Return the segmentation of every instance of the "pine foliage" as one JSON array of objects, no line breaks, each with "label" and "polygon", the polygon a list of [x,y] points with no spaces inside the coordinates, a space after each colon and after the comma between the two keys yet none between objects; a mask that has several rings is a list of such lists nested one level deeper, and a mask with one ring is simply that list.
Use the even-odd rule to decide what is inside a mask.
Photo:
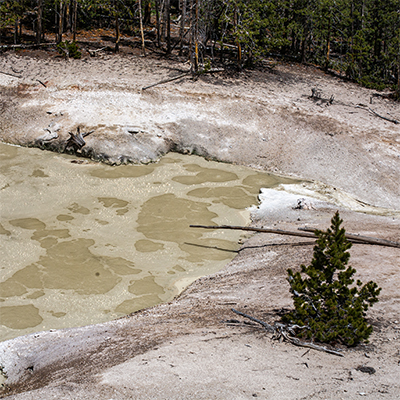
[{"label": "pine foliage", "polygon": [[309,266],[301,265],[301,273],[288,269],[288,279],[293,299],[295,310],[284,316],[284,321],[302,326],[307,326],[309,329],[304,329],[298,334],[320,342],[331,343],[339,342],[349,346],[353,346],[368,339],[373,330],[365,318],[367,309],[378,301],[378,296],[381,290],[376,283],[371,281],[364,285],[358,279],[355,285],[353,276],[357,272],[354,268],[348,265],[351,243],[345,238],[345,229],[340,227],[342,221],[337,211],[331,221],[331,227],[326,231],[316,231],[317,243],[314,248],[313,258]]}]

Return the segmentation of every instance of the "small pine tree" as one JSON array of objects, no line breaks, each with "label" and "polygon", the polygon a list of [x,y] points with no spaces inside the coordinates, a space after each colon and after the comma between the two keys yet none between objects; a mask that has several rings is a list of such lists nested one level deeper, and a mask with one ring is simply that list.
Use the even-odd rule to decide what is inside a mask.
[{"label": "small pine tree", "polygon": [[[376,283],[371,281],[364,285],[358,279],[355,286],[353,276],[357,270],[347,265],[351,254],[347,250],[352,246],[345,236],[345,229],[340,228],[342,221],[337,211],[331,221],[331,227],[325,232],[316,230],[317,242],[314,248],[313,258],[309,266],[301,265],[301,273],[288,269],[288,279],[293,299],[295,310],[287,314],[283,318],[285,322],[309,327],[300,331],[299,335],[322,342],[329,343],[340,342],[349,346],[357,345],[361,341],[367,341],[372,331],[372,326],[368,325],[365,319],[367,309],[378,301],[378,296],[381,290]],[[302,274],[308,276],[303,279]]]}]

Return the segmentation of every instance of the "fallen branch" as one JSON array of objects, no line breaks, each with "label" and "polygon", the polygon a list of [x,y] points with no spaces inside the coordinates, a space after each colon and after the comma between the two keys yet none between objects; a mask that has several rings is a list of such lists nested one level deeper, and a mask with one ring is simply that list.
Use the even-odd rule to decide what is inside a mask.
[{"label": "fallen branch", "polygon": [[293,329],[298,328],[307,328],[296,325],[292,326],[280,323],[275,323],[274,326],[270,325],[265,322],[253,317],[249,315],[236,310],[232,308],[231,310],[235,313],[251,320],[262,325],[266,329],[270,332],[274,334],[273,339],[277,340],[278,339],[283,338],[289,342],[297,346],[310,348],[319,351],[327,352],[327,353],[339,356],[344,358],[344,355],[338,351],[332,350],[323,346],[315,345],[314,343],[302,341],[295,337],[292,336],[288,333],[294,333]]},{"label": "fallen branch", "polygon": [[179,75],[172,78],[166,79],[153,84],[142,88],[142,90],[145,90],[158,85],[174,81],[182,78],[192,73],[189,71]]},{"label": "fallen branch", "polygon": [[276,330],[273,326],[268,324],[265,322],[253,317],[249,315],[236,310],[232,308],[231,310],[235,313],[239,315],[247,318],[262,325],[263,327],[269,331],[269,332],[274,333],[276,332]]},{"label": "fallen branch", "polygon": [[[262,228],[252,227],[232,226],[226,225],[216,226],[194,225],[189,226],[193,228],[214,229],[225,229],[236,230],[251,231],[265,233],[269,233],[292,236],[306,237],[316,239],[315,233],[306,233],[309,229],[305,228],[299,228],[299,230],[304,230],[305,232],[287,231],[278,229]],[[365,237],[353,234],[346,234],[346,238],[351,242],[361,244],[366,244],[386,246],[400,248],[400,243],[386,240],[382,239]],[[312,232],[316,231],[312,228]]]},{"label": "fallen branch", "polygon": [[396,124],[400,124],[400,121],[393,119],[388,118],[380,115],[370,108],[363,104],[359,104],[354,108],[360,108],[370,112],[372,114],[380,118],[393,123]]},{"label": "fallen branch", "polygon": [[35,80],[40,83],[40,84],[46,88],[47,88],[46,84],[41,81],[38,79]]},{"label": "fallen branch", "polygon": [[342,357],[344,357],[344,355],[338,351],[332,350],[323,346],[315,345],[314,343],[301,341],[297,338],[290,336],[285,332],[281,332],[282,336],[288,341],[293,344],[297,346],[304,347],[306,347],[320,351],[326,352],[330,354],[336,355]]},{"label": "fallen branch", "polygon": [[388,118],[380,115],[370,108],[368,108],[368,111],[372,113],[374,115],[380,118],[393,123],[396,124],[400,124],[400,121]]},{"label": "fallen branch", "polygon": [[33,44],[28,44],[24,45],[22,44],[6,45],[2,45],[1,44],[0,49],[5,49],[20,48],[24,49],[25,48],[39,47],[52,46],[58,44],[54,42],[50,42],[52,43]]},{"label": "fallen branch", "polygon": [[97,56],[96,55],[96,53],[104,50],[107,49],[107,45],[106,47],[103,47],[95,50],[91,50],[87,49],[88,52],[91,57]]},{"label": "fallen branch", "polygon": [[191,71],[187,72],[186,72],[175,77],[160,81],[156,83],[142,88],[142,90],[145,90],[158,85],[174,81],[184,77],[188,75],[192,74],[194,76],[199,76],[204,74],[221,72],[226,71],[223,69],[212,69],[208,70],[203,70],[193,74],[192,73]]},{"label": "fallen branch", "polygon": [[8,73],[1,71],[0,72],[0,73],[6,75],[17,78],[21,79],[23,77],[18,75],[17,75],[9,73]]},{"label": "fallen branch", "polygon": [[[354,242],[355,243],[366,243],[376,245],[386,246],[400,248],[400,243],[393,241],[389,241],[389,240],[371,237],[358,235],[359,234],[345,233],[345,237],[350,241]],[[306,227],[302,228],[298,228],[299,230],[309,232],[315,232],[316,230],[315,228],[311,228]]]}]

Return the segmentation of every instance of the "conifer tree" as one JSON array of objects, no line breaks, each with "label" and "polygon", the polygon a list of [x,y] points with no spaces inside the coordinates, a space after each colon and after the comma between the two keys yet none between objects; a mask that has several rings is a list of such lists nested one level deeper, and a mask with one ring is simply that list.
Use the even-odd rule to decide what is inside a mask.
[{"label": "conifer tree", "polygon": [[381,290],[376,283],[371,281],[364,285],[358,279],[355,286],[353,277],[356,272],[354,268],[348,265],[351,243],[345,238],[345,229],[340,227],[342,221],[337,211],[331,221],[331,226],[326,232],[316,231],[317,242],[314,248],[313,258],[309,266],[301,265],[301,273],[288,269],[288,279],[293,299],[295,310],[284,316],[284,321],[306,327],[308,329],[302,329],[299,334],[318,341],[329,343],[340,342],[349,346],[356,345],[370,336],[372,329],[365,319],[367,309],[378,301],[378,296]]}]

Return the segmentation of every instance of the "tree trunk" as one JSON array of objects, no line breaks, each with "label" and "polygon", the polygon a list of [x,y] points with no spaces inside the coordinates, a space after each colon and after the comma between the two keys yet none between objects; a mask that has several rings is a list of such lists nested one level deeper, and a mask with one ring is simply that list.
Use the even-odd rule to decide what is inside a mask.
[{"label": "tree trunk", "polygon": [[39,44],[41,43],[42,33],[42,24],[43,6],[43,0],[38,0],[37,20],[36,39],[36,43]]},{"label": "tree trunk", "polygon": [[194,24],[194,43],[195,47],[194,62],[194,72],[198,73],[199,57],[199,45],[198,41],[199,33],[199,28],[198,24],[199,20],[199,1],[201,0],[195,0],[195,6],[194,19],[195,17]]},{"label": "tree trunk", "polygon": [[77,0],[74,0],[73,3],[73,8],[72,23],[73,41],[76,42],[77,20]]},{"label": "tree trunk", "polygon": [[64,6],[63,1],[60,1],[59,10],[58,29],[58,34],[57,43],[61,43],[62,42],[63,26],[64,8]]},{"label": "tree trunk", "polygon": [[187,1],[185,0],[183,0],[182,3],[181,21],[180,30],[180,48],[179,53],[180,57],[182,55],[183,47],[183,40],[185,32],[186,11],[186,5]]},{"label": "tree trunk", "polygon": [[115,51],[116,53],[119,52],[120,36],[120,31],[119,18],[117,12],[115,14],[115,28],[116,34]]},{"label": "tree trunk", "polygon": [[170,16],[170,0],[165,0],[165,8],[166,26],[166,30],[167,48],[167,52],[165,53],[170,54],[171,52],[171,35]]},{"label": "tree trunk", "polygon": [[142,55],[145,56],[146,56],[145,45],[144,34],[142,18],[142,4],[141,0],[138,0],[139,14],[140,26],[142,45]]},{"label": "tree trunk", "polygon": [[71,4],[73,0],[68,1],[70,2],[66,1],[65,8],[65,31],[68,33],[72,32],[71,31]]},{"label": "tree trunk", "polygon": [[236,6],[235,10],[234,19],[234,27],[236,36],[237,54],[237,59],[238,69],[241,69],[242,65],[242,53],[241,46],[238,35],[238,10]]},{"label": "tree trunk", "polygon": [[143,24],[147,25],[151,23],[151,4],[150,0],[146,0],[144,7],[144,11]]},{"label": "tree trunk", "polygon": [[19,26],[20,20],[18,19],[16,19],[14,26],[14,45],[19,44]]},{"label": "tree trunk", "polygon": [[330,16],[329,22],[327,35],[326,39],[325,52],[326,55],[324,68],[326,72],[329,68],[330,58],[330,47],[331,31],[332,21],[332,17]]},{"label": "tree trunk", "polygon": [[157,47],[160,47],[161,43],[160,23],[160,0],[156,0],[155,2],[156,20],[157,39]]}]

